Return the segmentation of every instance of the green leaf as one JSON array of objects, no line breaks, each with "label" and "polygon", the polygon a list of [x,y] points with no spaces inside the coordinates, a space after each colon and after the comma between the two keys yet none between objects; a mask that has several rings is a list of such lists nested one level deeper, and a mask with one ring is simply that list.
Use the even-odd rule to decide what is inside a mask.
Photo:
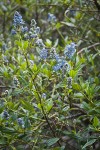
[{"label": "green leaf", "polygon": [[3,138],[1,138],[0,136],[0,145],[6,144],[6,138],[1,137]]},{"label": "green leaf", "polygon": [[28,41],[23,41],[23,49],[27,49],[28,47]]},{"label": "green leaf", "polygon": [[70,70],[69,76],[70,75],[73,79],[78,73],[78,71]]},{"label": "green leaf", "polygon": [[52,41],[51,41],[48,39],[47,38],[45,44],[49,47],[53,46],[52,45]]},{"label": "green leaf", "polygon": [[32,71],[36,72],[37,70],[38,69],[36,64],[34,64],[32,68]]},{"label": "green leaf", "polygon": [[52,138],[50,139],[49,139],[47,143],[49,147],[50,146],[51,146],[56,143],[59,139],[60,138]]},{"label": "green leaf", "polygon": [[28,102],[23,100],[21,102],[23,106],[25,109],[30,111],[33,112],[34,110],[33,106]]},{"label": "green leaf", "polygon": [[49,77],[51,76],[51,74],[50,70],[46,69],[48,68],[43,68],[43,70],[42,71],[44,76]]},{"label": "green leaf", "polygon": [[15,45],[19,45],[17,46],[21,47],[21,42],[17,40],[15,40]]},{"label": "green leaf", "polygon": [[83,98],[85,96],[81,93],[75,93],[74,96],[76,98]]},{"label": "green leaf", "polygon": [[99,125],[99,119],[95,116],[93,120],[93,126],[96,127]]},{"label": "green leaf", "polygon": [[0,126],[0,130],[2,133],[13,134],[18,132],[16,130],[12,128],[4,127]]},{"label": "green leaf", "polygon": [[17,45],[24,50],[26,50],[28,46],[28,41],[22,41],[24,40],[21,41],[17,41],[16,39],[15,44]]},{"label": "green leaf", "polygon": [[58,45],[59,39],[56,39],[56,40],[53,47],[56,47]]},{"label": "green leaf", "polygon": [[[10,147],[11,149],[10,150],[16,150],[16,148],[14,146],[10,145]],[[18,150],[18,149],[17,149]]]},{"label": "green leaf", "polygon": [[51,107],[52,109],[53,103],[52,99],[49,100],[45,103],[47,103],[46,106],[47,111],[50,111]]},{"label": "green leaf", "polygon": [[41,111],[42,109],[41,108],[41,104],[39,102],[37,106]]},{"label": "green leaf", "polygon": [[27,116],[25,119],[25,126],[26,128],[30,128],[30,122]]},{"label": "green leaf", "polygon": [[61,23],[58,22],[56,25],[57,30],[58,29],[62,27]]},{"label": "green leaf", "polygon": [[77,83],[73,83],[72,85],[73,89],[77,90],[78,91],[82,90],[81,89],[80,85]]},{"label": "green leaf", "polygon": [[91,109],[89,104],[83,101],[81,107],[87,111],[89,111]]},{"label": "green leaf", "polygon": [[23,145],[18,145],[17,148],[17,150],[23,150]]},{"label": "green leaf", "polygon": [[61,23],[66,25],[70,27],[76,27],[73,23],[67,22],[61,22]]},{"label": "green leaf", "polygon": [[93,139],[91,140],[85,144],[82,148],[83,149],[93,144],[96,140],[97,139]]}]

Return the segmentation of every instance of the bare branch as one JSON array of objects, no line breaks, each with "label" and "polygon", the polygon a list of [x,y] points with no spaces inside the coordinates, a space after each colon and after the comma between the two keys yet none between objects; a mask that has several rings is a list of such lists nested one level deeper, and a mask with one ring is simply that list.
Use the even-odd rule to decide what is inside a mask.
[{"label": "bare branch", "polygon": [[87,47],[83,48],[77,52],[78,55],[84,51],[85,49],[89,49],[96,46],[100,45],[100,43],[96,43]]}]

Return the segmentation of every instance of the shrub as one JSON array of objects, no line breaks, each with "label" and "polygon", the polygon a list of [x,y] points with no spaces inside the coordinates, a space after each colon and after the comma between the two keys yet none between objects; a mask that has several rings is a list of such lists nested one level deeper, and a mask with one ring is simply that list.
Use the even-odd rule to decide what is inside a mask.
[{"label": "shrub", "polygon": [[[25,149],[43,150],[63,150],[76,149],[80,150],[91,149],[99,149],[100,131],[100,104],[99,100],[100,96],[100,77],[98,60],[99,52],[98,34],[94,40],[92,30],[85,33],[87,30],[87,24],[84,29],[85,20],[89,20],[91,22],[93,18],[86,17],[82,20],[82,14],[77,12],[69,14],[69,9],[64,13],[71,17],[65,17],[63,21],[59,21],[59,14],[58,18],[52,13],[48,13],[48,27],[46,32],[43,32],[43,28],[38,27],[38,23],[35,19],[31,19],[30,25],[25,22],[21,14],[17,11],[15,11],[13,21],[11,32],[8,36],[3,31],[3,36],[1,36],[0,49],[0,56],[1,60],[0,69],[0,137],[0,149],[17,150]],[[70,29],[68,32],[68,36],[64,37],[66,31],[62,28],[67,25]],[[74,37],[70,38],[70,34],[74,35],[76,31],[79,37]],[[79,31],[77,30],[78,24],[78,18],[81,23]],[[51,37],[51,33],[56,30],[55,37]],[[42,4],[53,5],[49,1]],[[87,46],[90,42],[90,38],[93,43],[91,46]],[[85,36],[86,43],[80,39]],[[79,5],[85,6],[84,2]],[[61,2],[60,5],[64,4],[66,2]],[[33,3],[30,0],[28,4]],[[90,33],[93,36],[88,37]],[[95,51],[91,52],[93,47]],[[56,4],[60,4],[58,0]],[[73,2],[73,6],[77,3]],[[98,32],[93,30],[96,34]],[[50,36],[50,39],[46,38]]]}]

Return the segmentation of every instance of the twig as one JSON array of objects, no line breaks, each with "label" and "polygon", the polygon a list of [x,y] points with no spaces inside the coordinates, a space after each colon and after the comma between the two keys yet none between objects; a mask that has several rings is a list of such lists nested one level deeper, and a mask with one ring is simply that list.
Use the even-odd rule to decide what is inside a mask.
[{"label": "twig", "polygon": [[[73,11],[77,12],[75,11],[87,12],[98,12],[98,10],[88,10],[76,9],[68,9],[68,11]],[[67,11],[67,13],[68,13],[68,12]]]},{"label": "twig", "polygon": [[78,117],[82,115],[85,115],[81,113],[80,113],[66,117],[66,119],[70,119]]},{"label": "twig", "polygon": [[100,45],[100,43],[96,43],[92,45],[87,47],[83,48],[76,53],[78,54],[82,53],[85,49],[89,49],[96,46]]},{"label": "twig", "polygon": [[14,89],[16,87],[12,86],[0,86],[0,88],[13,88]]}]

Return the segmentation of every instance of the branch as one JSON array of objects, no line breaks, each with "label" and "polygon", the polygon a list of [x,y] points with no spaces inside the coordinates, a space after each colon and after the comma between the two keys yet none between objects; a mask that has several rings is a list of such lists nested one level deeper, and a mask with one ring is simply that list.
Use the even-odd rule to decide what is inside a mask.
[{"label": "branch", "polygon": [[66,119],[70,119],[78,117],[84,114],[80,113],[79,113],[77,114],[66,117]]},{"label": "branch", "polygon": [[89,49],[96,46],[100,45],[100,43],[96,43],[92,45],[87,47],[83,48],[77,52],[78,55],[84,51],[85,49]]},{"label": "branch", "polygon": [[[40,97],[36,83],[34,81],[33,74],[34,74],[30,67],[28,62],[26,54],[25,56],[24,54],[27,65],[27,67],[30,72],[30,77],[31,75],[32,81],[33,83],[38,96],[39,100],[41,106],[42,112],[47,123],[54,137],[56,137],[55,132],[52,127],[46,114],[43,106],[41,101],[41,97]],[[61,147],[61,145],[59,141],[57,142],[60,147]]]}]

